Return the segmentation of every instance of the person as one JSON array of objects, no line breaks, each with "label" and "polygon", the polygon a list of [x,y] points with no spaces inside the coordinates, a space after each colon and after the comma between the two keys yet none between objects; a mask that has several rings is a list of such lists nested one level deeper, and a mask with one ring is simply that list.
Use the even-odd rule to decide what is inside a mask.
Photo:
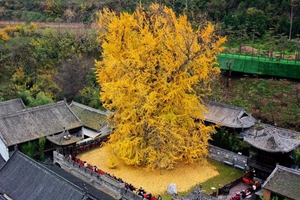
[{"label": "person", "polygon": [[86,169],[88,165],[86,161],[84,161],[84,166]]},{"label": "person", "polygon": [[162,199],[161,195],[158,195],[157,200],[162,200]]},{"label": "person", "polygon": [[143,196],[144,199],[148,199],[148,194],[146,193],[144,193]]},{"label": "person", "polygon": [[235,196],[230,199],[233,200],[240,200],[241,197],[241,193],[240,192],[236,192]]},{"label": "person", "polygon": [[129,184],[129,188],[132,192],[133,191],[137,189],[131,184]]},{"label": "person", "polygon": [[94,172],[97,172],[98,169],[97,166],[94,166]]},{"label": "person", "polygon": [[137,194],[143,197],[144,197],[144,193],[146,193],[144,189],[141,187],[140,187],[137,192]]}]

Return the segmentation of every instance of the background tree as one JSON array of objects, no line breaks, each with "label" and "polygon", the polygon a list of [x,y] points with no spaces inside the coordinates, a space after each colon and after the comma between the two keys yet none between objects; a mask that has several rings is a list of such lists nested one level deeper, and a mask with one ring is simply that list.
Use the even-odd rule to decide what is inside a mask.
[{"label": "background tree", "polygon": [[[177,161],[184,159],[189,162],[198,161],[203,161],[207,154],[208,141],[215,130],[213,126],[205,126],[202,120],[205,109],[202,99],[209,86],[210,75],[220,72],[214,66],[216,62],[216,55],[224,49],[221,45],[225,42],[225,38],[218,37],[214,32],[214,27],[209,23],[200,25],[198,29],[194,30],[185,15],[177,17],[173,10],[156,4],[152,4],[147,11],[141,7],[137,8],[133,14],[123,13],[119,15],[105,8],[99,15],[99,31],[103,49],[102,60],[96,62],[98,80],[101,86],[101,97],[104,107],[115,112],[111,117],[114,125],[114,133],[110,136],[109,145],[113,153],[128,164],[145,165],[149,168],[162,168],[171,169]],[[201,88],[195,86],[200,84]]]},{"label": "background tree", "polygon": [[56,76],[56,80],[58,84],[62,89],[63,95],[69,101],[73,100],[76,96],[78,96],[80,90],[84,88],[84,87],[88,81],[87,77],[88,73],[91,69],[93,67],[94,63],[92,59],[86,57],[82,58],[74,56],[71,59],[62,61],[62,67],[59,71],[59,72]]}]

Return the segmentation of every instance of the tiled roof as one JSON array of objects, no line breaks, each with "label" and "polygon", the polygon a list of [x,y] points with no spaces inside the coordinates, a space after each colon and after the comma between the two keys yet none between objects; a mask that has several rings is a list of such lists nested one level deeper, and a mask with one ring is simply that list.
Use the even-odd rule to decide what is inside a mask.
[{"label": "tiled roof", "polygon": [[23,102],[20,98],[16,98],[18,99],[7,100],[7,101],[0,102],[0,117],[3,116],[14,113],[23,109],[25,109],[25,106]]},{"label": "tiled roof", "polygon": [[223,126],[234,128],[248,128],[254,125],[256,120],[241,107],[237,107],[224,104],[211,101],[205,101],[205,105],[207,110],[207,112],[203,113],[204,115],[204,120],[215,124],[219,124]]},{"label": "tiled roof", "polygon": [[279,152],[286,153],[291,151],[299,147],[300,143],[300,133],[291,130],[280,128],[278,127],[265,124],[258,124],[243,132],[244,137],[244,141],[256,148],[268,152]]},{"label": "tiled roof", "polygon": [[45,105],[22,110],[12,114],[0,117],[0,137],[7,146],[11,146],[17,144],[33,140],[42,137],[62,132],[64,129],[69,130],[80,127],[82,126],[82,122],[74,114],[64,100],[59,102]]},{"label": "tiled roof", "polygon": [[93,198],[101,200],[114,200],[114,198],[102,191],[92,186],[80,179],[76,177],[64,170],[57,166],[52,164],[53,165],[44,165],[52,171],[76,185],[82,189],[88,190],[87,191],[89,196],[90,194]]},{"label": "tiled roof", "polygon": [[102,124],[106,122],[107,115],[111,114],[109,113],[111,112],[106,112],[96,109],[84,105],[73,101],[70,105],[70,107],[74,113],[78,116],[83,123],[85,127],[92,129],[99,132]]},{"label": "tiled roof", "polygon": [[300,198],[300,171],[299,171],[278,165],[276,167],[271,174],[267,179],[263,185],[262,187],[267,190],[271,191],[273,193],[278,194],[287,198],[296,200]]},{"label": "tiled roof", "polygon": [[84,190],[83,190],[67,180],[43,166],[43,165],[37,162],[25,155],[18,151],[16,151],[2,168],[0,171],[0,189],[1,193],[7,194],[11,198],[15,200],[35,200],[39,199],[46,200],[82,200],[85,195]]}]

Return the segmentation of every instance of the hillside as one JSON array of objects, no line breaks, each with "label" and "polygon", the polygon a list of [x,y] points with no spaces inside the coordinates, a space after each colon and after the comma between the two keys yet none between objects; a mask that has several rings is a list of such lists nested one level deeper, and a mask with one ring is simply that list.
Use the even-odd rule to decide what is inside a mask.
[{"label": "hillside", "polygon": [[224,103],[236,106],[244,107],[248,113],[252,114],[257,119],[264,123],[275,125],[293,130],[300,131],[300,85],[299,80],[290,80],[271,77],[262,77],[250,75],[236,74],[232,74],[232,76],[220,75],[214,83],[212,93],[210,96],[211,100],[215,100]]},{"label": "hillside", "polygon": [[56,22],[80,22],[89,23],[94,22],[97,17],[97,11],[105,7],[118,11],[126,11],[131,12],[141,3],[146,7],[152,2],[161,3],[174,9],[177,14],[186,13],[192,21],[196,24],[203,22],[203,20],[209,20],[219,25],[220,33],[236,37],[241,36],[245,37],[245,33],[254,33],[258,38],[270,32],[275,35],[282,34],[288,37],[291,33],[291,37],[295,38],[300,31],[300,20],[299,16],[300,12],[299,0],[225,0],[189,0],[184,1],[180,0],[161,0],[157,1],[139,0],[132,0],[118,1],[106,0],[100,1],[90,0],[86,1],[80,0],[31,0],[9,0],[11,1],[0,0],[0,20],[33,21]]}]

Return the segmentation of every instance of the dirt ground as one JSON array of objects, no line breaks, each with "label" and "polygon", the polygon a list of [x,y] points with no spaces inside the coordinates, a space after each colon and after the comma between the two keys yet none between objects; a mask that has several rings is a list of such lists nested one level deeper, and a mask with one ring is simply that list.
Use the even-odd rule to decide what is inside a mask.
[{"label": "dirt ground", "polygon": [[106,163],[109,157],[108,147],[101,147],[103,148],[98,148],[79,155],[78,156],[81,160],[85,161],[92,165],[96,165],[100,169],[113,175],[114,175],[118,178],[122,178],[123,181],[130,183],[137,188],[141,187],[147,191],[145,192],[151,193],[155,195],[162,194],[166,192],[168,184],[173,183],[177,184],[177,191],[180,192],[186,191],[197,184],[205,181],[219,174],[215,167],[211,165],[201,166],[198,164],[194,164],[178,163],[174,170],[166,171],[167,170],[148,171],[143,168],[135,166],[129,166],[120,161],[115,169],[111,169],[106,166]]}]

